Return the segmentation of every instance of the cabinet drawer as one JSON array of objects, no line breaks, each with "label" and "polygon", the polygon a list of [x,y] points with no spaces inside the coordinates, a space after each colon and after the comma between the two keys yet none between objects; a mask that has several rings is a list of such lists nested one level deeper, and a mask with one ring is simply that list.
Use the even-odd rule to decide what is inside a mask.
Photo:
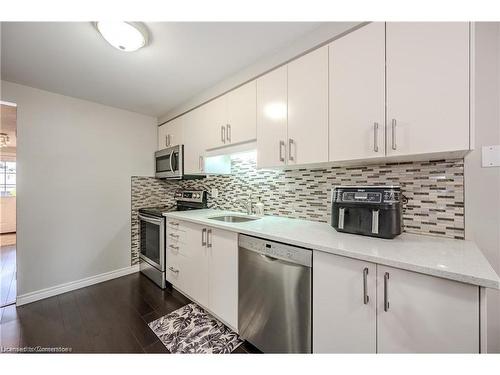
[{"label": "cabinet drawer", "polygon": [[206,248],[201,246],[201,231],[200,233],[199,245],[193,241],[193,239],[190,240],[185,236],[180,235],[178,239],[171,239],[169,236],[167,239],[167,243],[166,247],[167,251],[167,256],[173,253],[177,253],[189,258],[194,257],[201,257],[206,255]]},{"label": "cabinet drawer", "polygon": [[170,282],[174,286],[182,291],[187,294],[190,294],[189,282],[193,275],[189,272],[189,261],[179,254],[169,253],[168,256],[166,271],[166,280]]},{"label": "cabinet drawer", "polygon": [[186,233],[178,230],[172,230],[171,228],[167,228],[167,244],[172,243],[176,244],[180,242],[181,243],[186,243]]},{"label": "cabinet drawer", "polygon": [[182,224],[179,220],[167,218],[167,232],[168,230],[179,231],[185,231],[185,227],[183,230]]}]

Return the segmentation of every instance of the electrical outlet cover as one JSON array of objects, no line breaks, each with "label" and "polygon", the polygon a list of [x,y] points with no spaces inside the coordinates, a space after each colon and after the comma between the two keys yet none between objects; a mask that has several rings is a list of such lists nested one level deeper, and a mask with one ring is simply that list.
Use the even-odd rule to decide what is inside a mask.
[{"label": "electrical outlet cover", "polygon": [[496,167],[500,166],[500,145],[492,145],[490,146],[483,146],[482,149],[482,167]]},{"label": "electrical outlet cover", "polygon": [[212,188],[211,191],[211,195],[213,198],[217,198],[218,196],[218,189],[216,188]]}]

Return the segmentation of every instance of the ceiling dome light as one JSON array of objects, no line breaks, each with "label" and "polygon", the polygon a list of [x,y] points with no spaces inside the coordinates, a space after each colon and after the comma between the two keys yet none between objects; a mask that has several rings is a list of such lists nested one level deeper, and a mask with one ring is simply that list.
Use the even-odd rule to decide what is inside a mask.
[{"label": "ceiling dome light", "polygon": [[118,21],[100,21],[95,23],[96,28],[105,40],[114,47],[122,51],[130,52],[135,51],[145,46],[147,42],[147,31],[143,26],[137,23]]}]

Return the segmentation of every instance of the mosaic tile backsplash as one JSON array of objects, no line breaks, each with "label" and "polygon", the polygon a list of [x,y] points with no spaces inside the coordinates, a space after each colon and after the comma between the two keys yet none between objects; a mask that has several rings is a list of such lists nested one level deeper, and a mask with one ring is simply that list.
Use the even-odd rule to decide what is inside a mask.
[{"label": "mosaic tile backsplash", "polygon": [[251,194],[255,203],[260,196],[265,208],[265,214],[324,222],[330,222],[331,210],[331,190],[333,186],[344,185],[400,185],[404,195],[408,200],[404,207],[403,221],[405,232],[432,235],[460,239],[464,239],[464,166],[463,159],[394,163],[346,167],[332,166],[320,168],[308,168],[289,170],[257,170],[254,157],[232,158],[232,174],[224,176],[210,176],[201,180],[164,181],[149,177],[132,177],[132,264],[138,263],[138,227],[137,210],[142,207],[174,204],[173,193],[178,189],[203,189],[210,192],[212,188],[218,188],[218,198],[208,197],[209,208],[228,209],[245,212],[244,200]]}]

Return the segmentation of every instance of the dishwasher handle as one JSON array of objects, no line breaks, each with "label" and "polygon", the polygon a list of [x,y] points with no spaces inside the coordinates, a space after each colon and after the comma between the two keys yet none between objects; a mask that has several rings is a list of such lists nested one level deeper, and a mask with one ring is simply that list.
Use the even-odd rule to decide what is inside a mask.
[{"label": "dishwasher handle", "polygon": [[262,258],[266,262],[271,263],[282,264],[287,266],[300,267],[307,267],[307,266],[294,262],[279,258],[274,257],[264,254],[255,252],[258,256]]}]

